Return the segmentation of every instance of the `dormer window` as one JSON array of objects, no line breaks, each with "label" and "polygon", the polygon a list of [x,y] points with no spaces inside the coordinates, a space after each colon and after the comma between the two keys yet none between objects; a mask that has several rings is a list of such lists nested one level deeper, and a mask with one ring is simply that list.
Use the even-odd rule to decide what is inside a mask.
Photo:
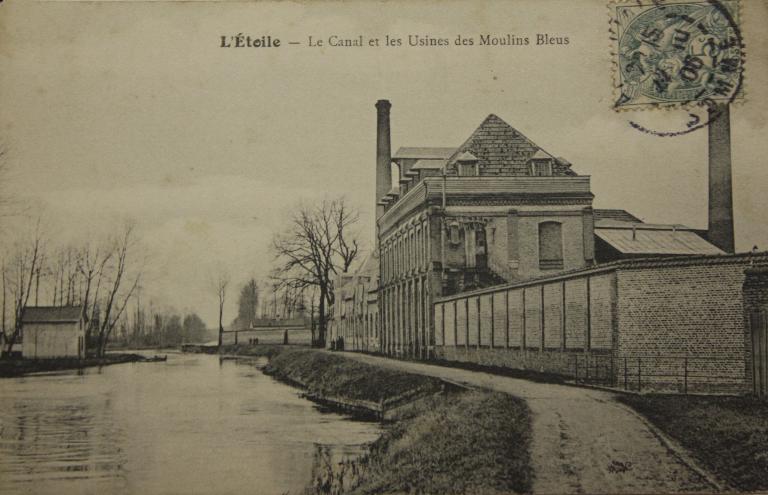
[{"label": "dormer window", "polygon": [[536,177],[549,176],[553,176],[553,158],[541,149],[539,149],[533,154],[529,160],[530,175]]},{"label": "dormer window", "polygon": [[531,160],[531,175],[540,177],[543,176],[552,176],[552,161],[549,159],[542,160]]},{"label": "dormer window", "polygon": [[465,151],[456,158],[457,168],[457,172],[459,176],[479,176],[479,170],[478,159],[472,153]]},{"label": "dormer window", "polygon": [[459,163],[458,176],[477,176],[476,169],[476,164],[464,163]]}]

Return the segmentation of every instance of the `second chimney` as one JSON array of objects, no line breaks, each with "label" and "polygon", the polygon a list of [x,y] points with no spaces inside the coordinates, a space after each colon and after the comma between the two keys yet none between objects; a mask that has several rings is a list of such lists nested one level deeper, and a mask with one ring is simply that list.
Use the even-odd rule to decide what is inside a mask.
[{"label": "second chimney", "polygon": [[731,152],[730,135],[730,123],[729,104],[719,104],[710,111],[710,121],[708,126],[709,178],[708,223],[707,240],[726,253],[734,253],[734,224],[732,196]]},{"label": "second chimney", "polygon": [[384,214],[384,207],[378,203],[383,199],[391,189],[391,156],[390,133],[390,111],[391,105],[388,100],[378,100],[376,104],[377,114],[377,136],[376,159],[376,195],[375,202],[376,220]]}]

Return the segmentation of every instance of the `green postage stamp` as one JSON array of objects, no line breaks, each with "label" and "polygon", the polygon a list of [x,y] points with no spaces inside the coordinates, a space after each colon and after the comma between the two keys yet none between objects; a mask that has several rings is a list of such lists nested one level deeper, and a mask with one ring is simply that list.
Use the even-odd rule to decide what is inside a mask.
[{"label": "green postage stamp", "polygon": [[691,105],[708,106],[723,102],[729,102],[743,97],[744,46],[739,25],[739,3],[735,0],[665,1],[660,0],[634,0],[610,4],[612,53],[614,67],[615,109],[624,109]]}]

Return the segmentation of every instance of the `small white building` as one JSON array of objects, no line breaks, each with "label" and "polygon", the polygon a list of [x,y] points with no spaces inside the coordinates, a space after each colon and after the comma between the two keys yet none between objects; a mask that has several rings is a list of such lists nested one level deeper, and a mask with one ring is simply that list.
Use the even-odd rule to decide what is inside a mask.
[{"label": "small white building", "polygon": [[27,307],[24,312],[22,320],[22,357],[30,359],[67,358],[85,358],[85,326],[82,316],[82,309],[78,306],[67,306],[65,307]]}]

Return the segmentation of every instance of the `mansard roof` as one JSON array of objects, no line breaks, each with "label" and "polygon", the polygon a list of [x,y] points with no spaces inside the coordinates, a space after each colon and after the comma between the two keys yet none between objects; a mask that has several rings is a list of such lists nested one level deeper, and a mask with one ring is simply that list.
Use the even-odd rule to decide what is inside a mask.
[{"label": "mansard roof", "polygon": [[[520,176],[530,176],[529,160],[534,156],[551,158],[550,154],[546,152],[496,115],[490,114],[464,143],[451,156],[448,163],[448,170],[455,170],[455,164],[466,151],[477,157],[481,175]],[[572,176],[577,174],[570,169],[570,164],[564,160],[553,158],[552,174],[556,176]]]}]

